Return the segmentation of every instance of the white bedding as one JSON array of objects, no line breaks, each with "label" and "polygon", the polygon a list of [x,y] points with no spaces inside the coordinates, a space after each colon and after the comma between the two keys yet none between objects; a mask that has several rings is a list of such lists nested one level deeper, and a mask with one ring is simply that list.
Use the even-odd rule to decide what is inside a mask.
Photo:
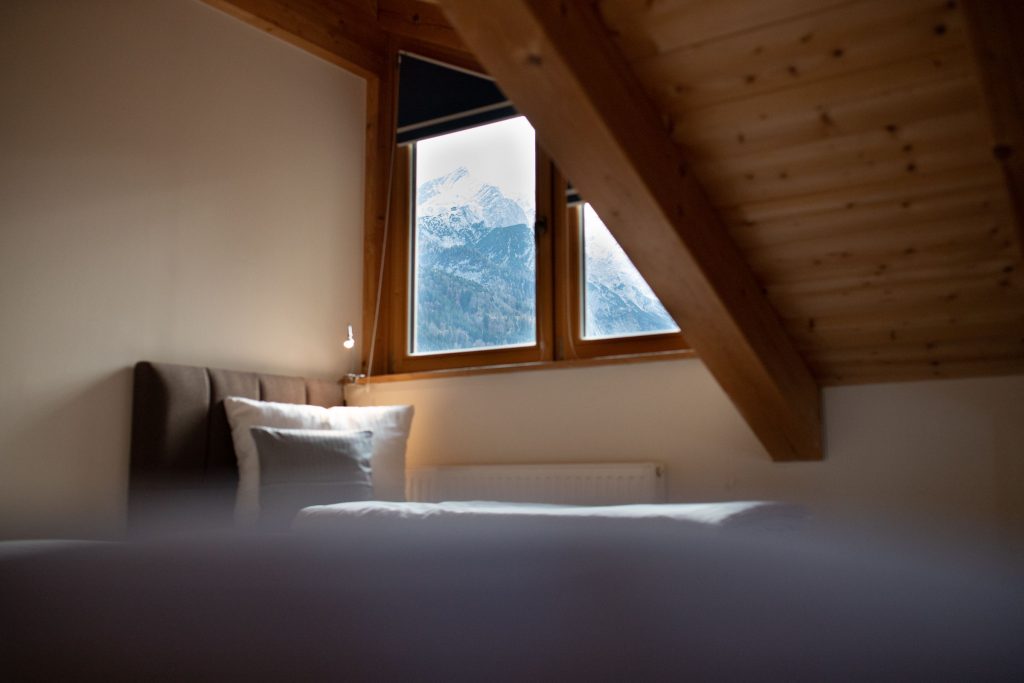
[{"label": "white bedding", "polygon": [[807,516],[802,506],[771,502],[753,501],[683,504],[645,504],[602,506],[582,506],[480,501],[467,501],[432,503],[373,501],[361,501],[307,507],[300,511],[293,524],[295,530],[325,530],[341,526],[354,519],[393,520],[517,518],[561,518],[623,520],[627,519],[670,520],[693,523],[714,527],[741,527],[747,529],[785,530]]}]

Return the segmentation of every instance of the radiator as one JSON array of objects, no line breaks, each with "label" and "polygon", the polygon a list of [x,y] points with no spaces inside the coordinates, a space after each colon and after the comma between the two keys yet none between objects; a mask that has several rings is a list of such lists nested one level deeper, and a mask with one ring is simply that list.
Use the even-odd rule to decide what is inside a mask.
[{"label": "radiator", "polygon": [[431,502],[466,500],[487,500],[561,504],[606,505],[640,503],[659,503],[665,500],[664,467],[657,463],[609,463],[597,464],[482,465],[410,468],[407,475],[407,498],[412,501]]}]

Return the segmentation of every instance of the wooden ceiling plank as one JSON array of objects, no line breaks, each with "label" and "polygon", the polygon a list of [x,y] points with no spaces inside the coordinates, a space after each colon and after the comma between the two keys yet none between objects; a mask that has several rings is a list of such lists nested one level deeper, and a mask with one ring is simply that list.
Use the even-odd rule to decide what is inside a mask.
[{"label": "wooden ceiling plank", "polygon": [[[1021,308],[1020,294],[1012,291],[1020,286],[1011,276],[1016,265],[1011,255],[985,255],[971,262],[965,257],[950,266],[948,259],[931,267],[877,269],[866,275],[859,273],[838,274],[834,277],[805,278],[771,282],[767,286],[770,298],[779,303],[779,310],[788,318],[792,312],[788,305],[801,306],[805,313],[817,305],[816,312],[822,313],[821,301],[840,301],[833,310],[825,309],[824,314],[834,313],[841,314],[885,304],[887,310],[897,310],[901,306],[910,305],[929,306],[944,309],[949,302],[976,292],[990,292],[991,302],[981,302],[979,306],[997,303],[1002,307]],[[969,272],[951,281],[945,281],[943,276],[956,269],[963,269]]]},{"label": "wooden ceiling plank", "polygon": [[693,346],[775,460],[812,460],[822,458],[820,390],[716,214],[629,68],[610,41],[592,5],[582,0],[553,3],[543,0],[441,0],[447,16],[489,72],[533,123],[541,142],[584,195],[590,198],[614,235],[683,329]]},{"label": "wooden ceiling plank", "polygon": [[1003,315],[994,318],[994,322],[978,321],[950,326],[944,318],[937,324],[922,325],[909,321],[902,321],[902,325],[883,326],[867,328],[809,329],[805,325],[798,324],[791,328],[791,334],[801,348],[810,350],[818,348],[871,350],[897,344],[910,345],[916,344],[924,346],[946,342],[967,342],[982,339],[1006,339],[1008,330],[1016,330],[1018,335],[1024,335],[1024,312],[1018,312],[1015,317]]},{"label": "wooden ceiling plank", "polygon": [[[701,43],[723,39],[736,34],[793,21],[805,16],[812,16],[844,4],[850,4],[853,0],[746,0],[721,0],[695,2],[687,0],[602,0],[601,11],[606,23],[622,33],[623,42],[629,43],[630,38],[639,34],[646,39],[641,43],[648,53],[662,53]],[[636,54],[636,49],[627,49],[627,54]]]},{"label": "wooden ceiling plank", "polygon": [[926,343],[897,343],[869,349],[820,349],[809,353],[814,362],[832,366],[852,365],[861,362],[868,364],[902,364],[922,361],[937,365],[953,362],[976,361],[987,359],[1001,361],[1024,358],[1024,330],[1018,330],[1018,336],[1002,334],[996,337],[964,340],[937,339]]},{"label": "wooden ceiling plank", "polygon": [[866,139],[859,148],[843,149],[827,149],[801,158],[798,150],[789,155],[767,155],[746,159],[730,159],[694,164],[695,173],[711,187],[716,188],[712,199],[719,205],[745,204],[807,195],[839,188],[883,182],[902,183],[904,179],[923,172],[937,172],[991,162],[985,148],[983,134],[970,125],[973,116],[965,115],[935,121],[936,125],[934,132],[922,128],[909,131],[899,137],[879,135]]},{"label": "wooden ceiling plank", "polygon": [[642,81],[694,108],[764,94],[861,70],[881,67],[906,60],[910,56],[936,54],[956,45],[963,46],[967,39],[962,14],[945,2],[934,0],[863,0],[794,21],[732,36],[728,39],[708,42],[633,62],[634,68]]},{"label": "wooden ceiling plank", "polygon": [[806,195],[730,206],[720,205],[719,210],[735,226],[755,226],[763,223],[793,219],[812,220],[815,215],[823,213],[850,212],[882,202],[910,202],[911,206],[922,197],[943,193],[975,192],[983,189],[1001,186],[1002,179],[996,166],[987,162],[982,165],[967,166],[934,172],[925,170],[907,177],[898,185],[888,182],[846,186]]},{"label": "wooden ceiling plank", "polygon": [[931,273],[900,272],[869,278],[852,277],[839,279],[769,283],[767,287],[773,296],[836,297],[851,300],[857,296],[863,297],[876,296],[900,296],[906,294],[955,291],[958,287],[969,289],[981,286],[998,285],[1002,288],[1012,290],[1024,284],[1024,272],[1013,263],[1007,263],[1007,258],[994,257],[968,264],[951,272],[944,278],[939,278]]},{"label": "wooden ceiling plank", "polygon": [[[690,108],[676,101],[660,101],[661,108],[669,114],[677,140],[687,146],[706,144],[712,149],[716,142],[721,149],[737,143],[752,151],[774,151],[791,145],[840,134],[848,130],[893,127],[898,131],[905,119],[915,121],[936,113],[927,96],[938,97],[955,82],[972,82],[972,74],[967,48],[958,48],[933,56],[916,56],[904,62],[875,69],[854,72],[823,81],[805,84],[784,90],[700,108]],[[948,96],[941,100],[949,105]],[[961,110],[963,105],[953,104]]]},{"label": "wooden ceiling plank", "polygon": [[993,155],[1001,164],[1016,211],[1017,236],[1021,251],[1024,252],[1024,77],[1024,43],[1021,39],[1021,32],[1024,28],[1024,4],[1018,0],[964,0],[963,6],[972,40],[977,67],[990,118],[993,137],[991,149]]},{"label": "wooden ceiling plank", "polygon": [[385,67],[385,34],[378,29],[375,19],[376,3],[357,0],[334,0],[330,4],[313,0],[202,0],[208,4],[313,54],[365,78],[379,78]]},{"label": "wooden ceiling plank", "polygon": [[799,249],[810,248],[827,249],[833,241],[843,249],[845,239],[876,238],[881,239],[893,234],[896,241],[903,241],[905,236],[912,237],[925,229],[924,225],[942,225],[966,220],[999,224],[1006,219],[1005,194],[999,186],[991,185],[965,189],[957,193],[925,193],[877,202],[863,203],[848,209],[841,205],[822,211],[771,218],[760,222],[744,221],[741,213],[730,214],[731,231],[735,241],[748,254],[760,251],[786,253],[789,248]]},{"label": "wooden ceiling plank", "polygon": [[[1024,284],[1019,270],[1004,261],[994,261],[977,267],[978,272],[948,280],[896,281],[884,284],[871,282],[851,281],[844,286],[825,287],[823,283],[786,283],[768,287],[768,296],[786,318],[804,318],[812,327],[817,319],[829,316],[852,318],[875,315],[908,316],[947,313],[951,316],[958,307],[971,307],[979,312],[1024,311],[1022,296]],[[816,288],[800,290],[805,286]]]},{"label": "wooden ceiling plank", "polygon": [[785,154],[809,145],[843,145],[845,140],[856,141],[862,136],[883,132],[896,140],[903,135],[905,129],[936,117],[968,113],[978,118],[982,115],[973,101],[977,86],[966,71],[956,76],[926,83],[900,87],[872,96],[838,103],[824,98],[811,98],[801,107],[769,111],[760,108],[768,103],[751,102],[752,110],[721,111],[722,118],[709,117],[705,111],[675,116],[673,122],[674,138],[698,160]]},{"label": "wooden ceiling plank", "polygon": [[988,260],[1012,266],[1016,258],[1014,243],[1009,237],[1013,226],[996,224],[984,215],[927,224],[899,224],[892,226],[892,234],[885,234],[884,229],[849,236],[840,240],[823,238],[799,247],[763,249],[747,251],[747,257],[759,278],[770,286],[811,280],[822,282],[841,280],[877,280],[884,283],[889,276],[909,273],[919,277],[927,273],[938,278],[946,277],[952,267],[960,268]]},{"label": "wooden ceiling plank", "polygon": [[1011,357],[1007,358],[990,358],[939,362],[923,361],[881,364],[863,364],[836,365],[823,370],[821,375],[823,384],[828,386],[936,379],[1024,374],[1024,358]]},{"label": "wooden ceiling plank", "polygon": [[[838,133],[834,135],[785,146],[766,154],[762,151],[745,151],[735,154],[693,155],[693,162],[710,171],[723,173],[754,172],[787,168],[818,168],[833,165],[848,165],[888,158],[914,159],[916,155],[946,149],[952,144],[958,147],[979,147],[985,153],[983,121],[976,110],[951,108],[939,110],[916,118],[902,117],[899,125],[889,128],[885,125],[873,126],[865,130]],[[990,162],[986,153],[981,157]]]},{"label": "wooden ceiling plank", "polygon": [[879,344],[901,339],[915,340],[924,342],[947,338],[954,339],[969,339],[979,336],[991,336],[998,330],[1005,334],[1009,330],[1019,330],[1024,321],[1024,306],[999,307],[983,309],[973,306],[971,301],[945,301],[942,306],[923,309],[906,308],[894,311],[882,309],[831,313],[813,317],[788,318],[783,322],[802,348],[811,340],[819,340],[820,348],[831,348],[836,339],[850,339],[851,344],[858,344],[860,340],[876,340]]}]

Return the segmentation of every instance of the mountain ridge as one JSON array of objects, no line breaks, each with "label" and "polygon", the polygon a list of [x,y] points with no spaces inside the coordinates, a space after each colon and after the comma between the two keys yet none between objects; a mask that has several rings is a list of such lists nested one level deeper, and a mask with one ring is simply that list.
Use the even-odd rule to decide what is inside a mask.
[{"label": "mountain ridge", "polygon": [[[475,178],[466,166],[459,166],[448,173],[426,181],[417,187],[414,344],[416,354],[535,343],[536,335],[536,256],[533,224],[535,212],[533,201],[511,199],[498,187]],[[586,284],[586,325],[588,336],[624,335],[672,324],[657,298],[629,263],[609,234],[596,242],[588,239],[588,254]]]}]

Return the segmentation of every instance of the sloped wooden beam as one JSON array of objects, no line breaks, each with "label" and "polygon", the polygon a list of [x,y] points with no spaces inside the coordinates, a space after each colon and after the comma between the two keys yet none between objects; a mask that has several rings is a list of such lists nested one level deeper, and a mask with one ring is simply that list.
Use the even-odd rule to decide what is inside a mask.
[{"label": "sloped wooden beam", "polygon": [[366,78],[378,78],[385,68],[386,36],[377,24],[377,0],[203,0],[208,4],[337,65]]},{"label": "sloped wooden beam", "polygon": [[440,0],[447,17],[482,64],[535,127],[541,143],[596,210],[685,333],[690,342],[775,460],[814,460],[822,458],[820,390],[714,209],[633,73],[611,42],[592,1],[572,0]]},{"label": "sloped wooden beam", "polygon": [[992,153],[1002,167],[1014,206],[1019,249],[1024,250],[1024,74],[1024,43],[1021,39],[1021,33],[1024,29],[1024,4],[1018,0],[965,0],[962,5],[969,29],[974,55],[992,126],[993,140]]}]

